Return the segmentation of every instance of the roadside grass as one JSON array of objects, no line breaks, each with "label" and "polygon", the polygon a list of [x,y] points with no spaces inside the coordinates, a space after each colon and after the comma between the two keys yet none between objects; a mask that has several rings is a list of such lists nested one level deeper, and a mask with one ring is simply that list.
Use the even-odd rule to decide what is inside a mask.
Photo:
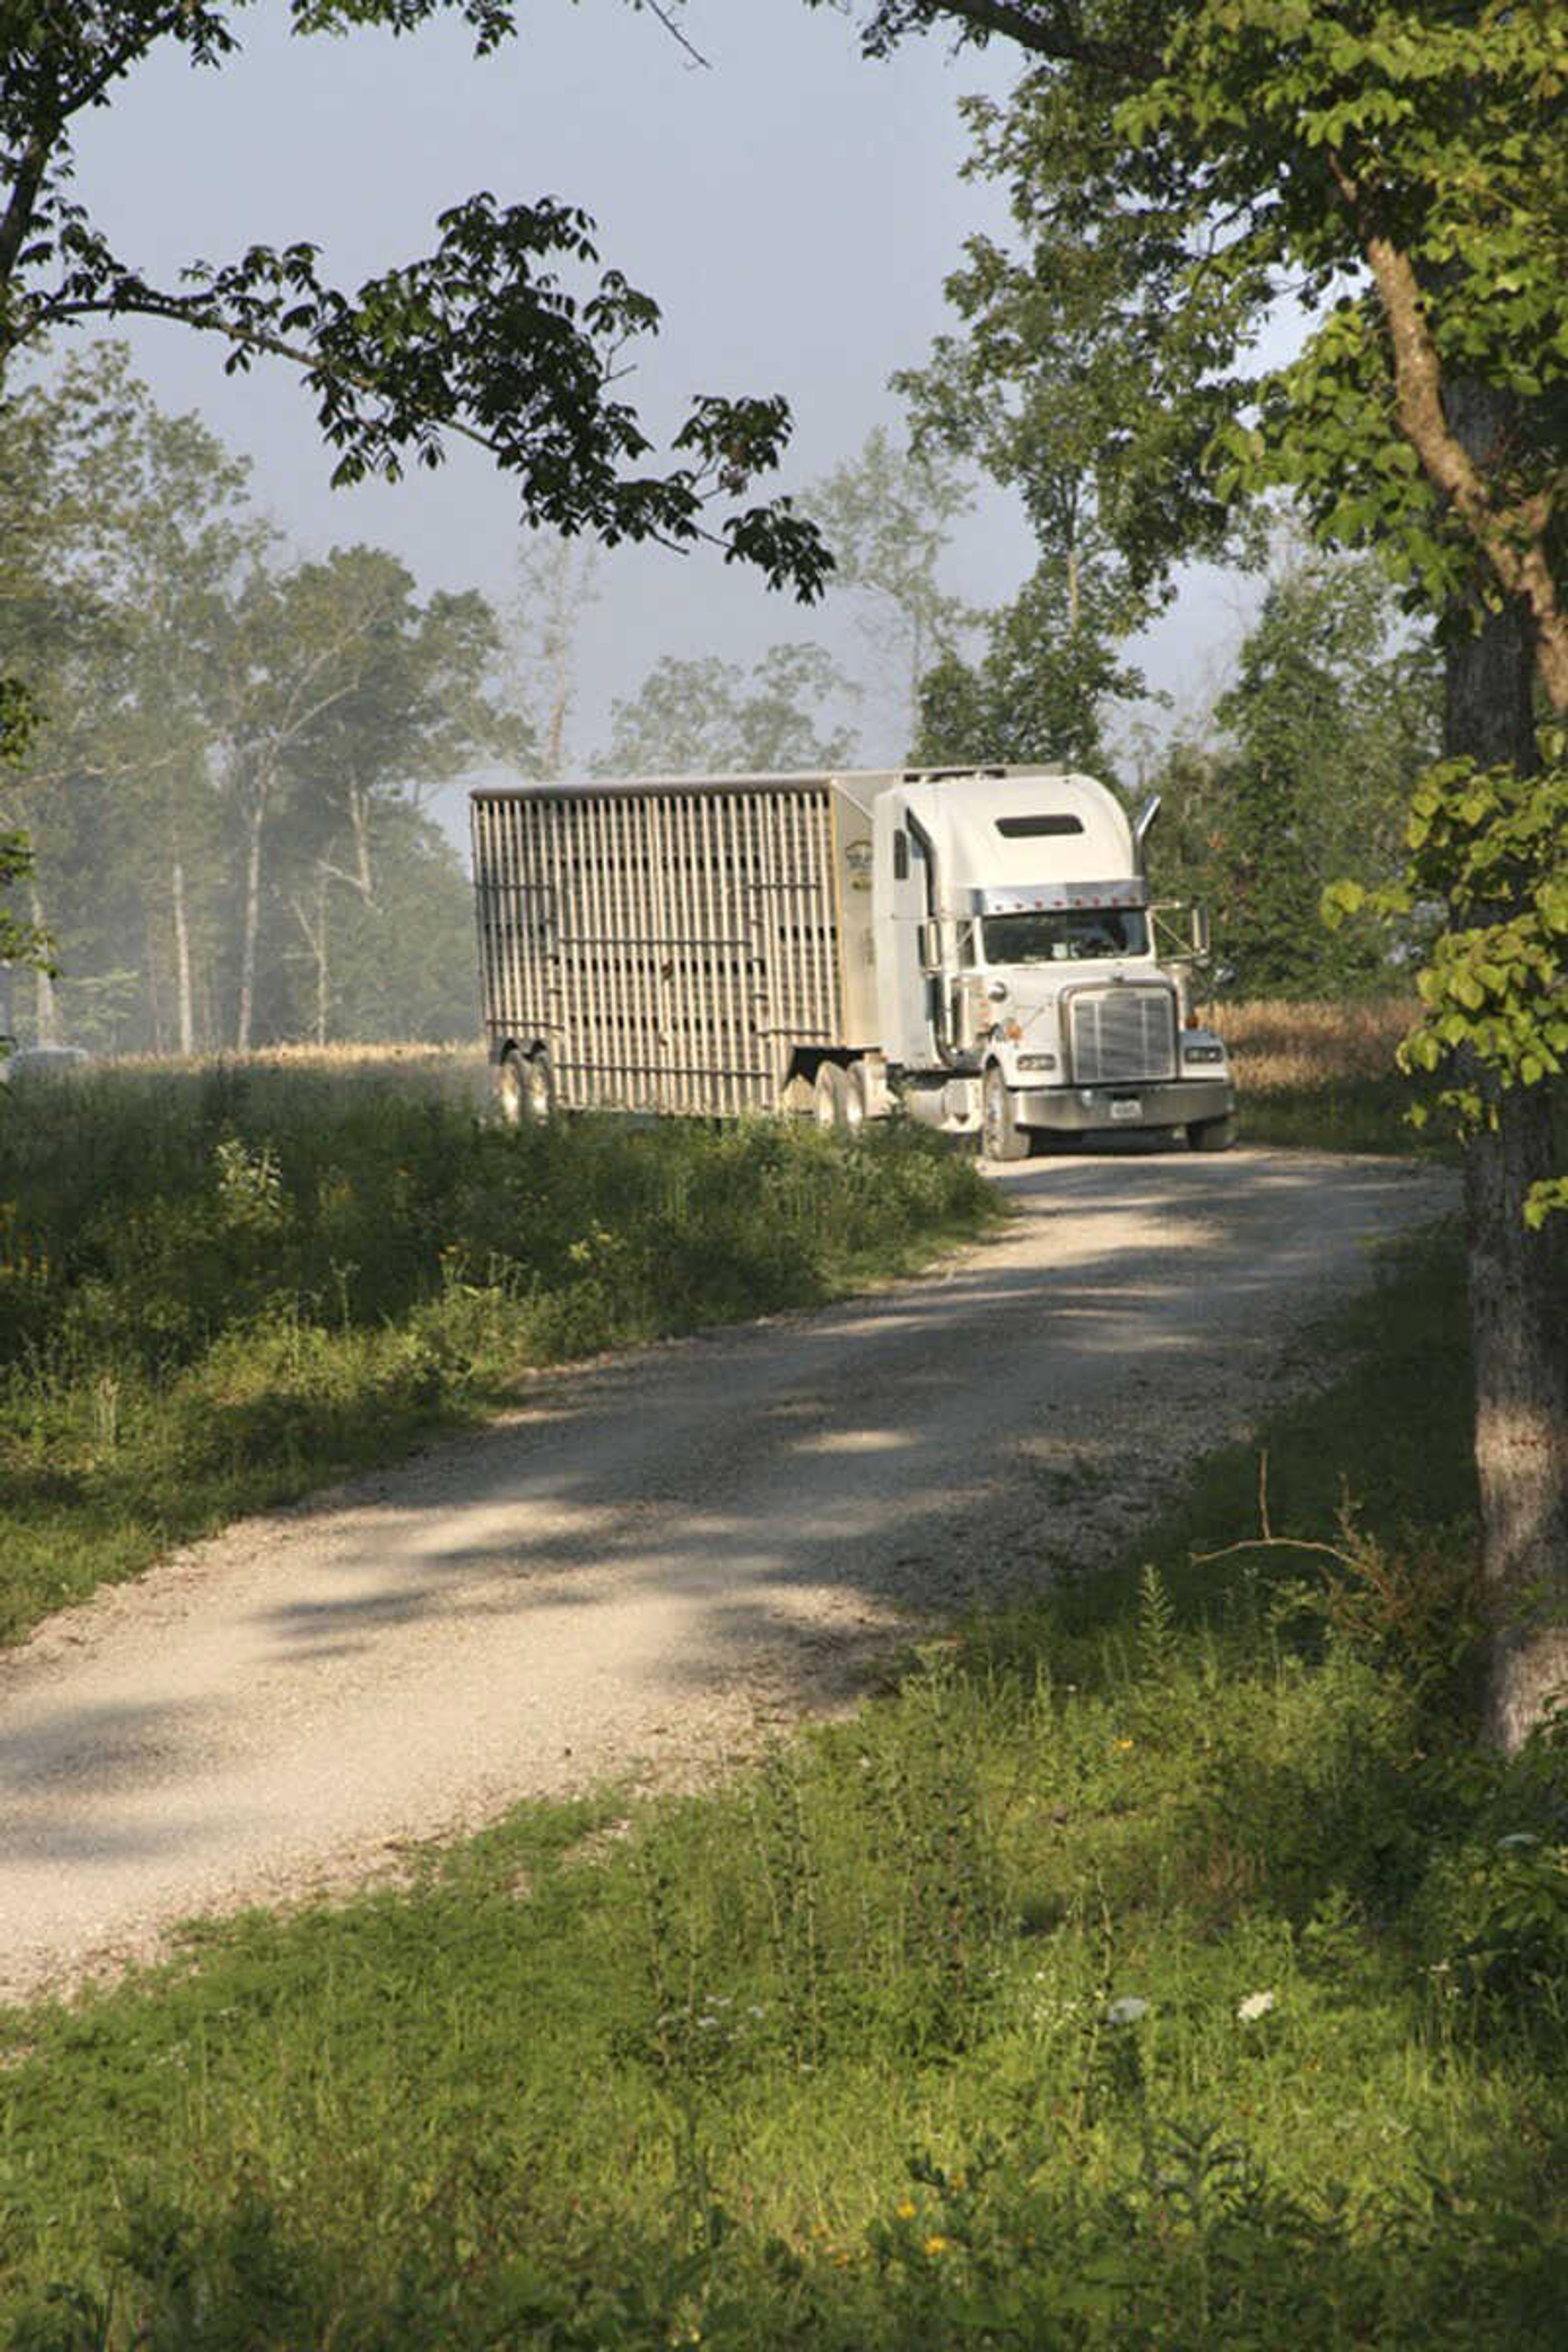
[{"label": "roadside grass", "polygon": [[399,1454],[514,1399],[531,1368],[828,1298],[927,1261],[942,1244],[978,1234],[1001,1212],[973,1167],[918,1131],[879,1132],[849,1149],[805,1127],[579,1122],[543,1133],[512,1133],[476,1115],[473,1056],[377,1055],[110,1070],[0,1094],[0,1641],[181,1541]]},{"label": "roadside grass", "polygon": [[1340,1150],[1455,1158],[1455,1148],[1438,1133],[1412,1127],[1407,1115],[1422,1087],[1396,1069],[1394,1052],[1420,1011],[1414,999],[1385,998],[1342,1003],[1273,1001],[1222,1004],[1204,1010],[1230,1051],[1237,1079],[1240,1133],[1246,1141]]},{"label": "roadside grass", "polygon": [[806,1735],[710,1795],[627,1808],[611,1791],[574,1805],[529,1806],[471,1843],[415,1856],[409,1889],[201,1930],[177,1964],[68,2008],[41,2005],[0,2020],[0,2290],[14,2352],[479,2346],[895,2352],[952,2347],[1554,2347],[1568,2334],[1568,1776],[1552,1738],[1505,1767],[1469,1742],[1477,1595],[1458,1240],[1445,1234],[1386,1261],[1374,1296],[1336,1324],[1342,1376],[1266,1431],[1269,1524],[1323,1550],[1228,1548],[1258,1530],[1258,1452],[1222,1453],[1111,1576],[1052,1560],[1053,1591],[924,1650],[856,1720]]}]

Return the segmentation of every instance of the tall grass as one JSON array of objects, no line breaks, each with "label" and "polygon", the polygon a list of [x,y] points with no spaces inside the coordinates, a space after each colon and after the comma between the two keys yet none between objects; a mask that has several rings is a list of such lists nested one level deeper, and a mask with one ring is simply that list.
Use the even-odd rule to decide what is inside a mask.
[{"label": "tall grass", "polygon": [[1336,1550],[1195,1559],[1249,1531],[1257,1460],[1222,1455],[1114,1577],[1078,1580],[912,1659],[884,1703],[795,1745],[719,1794],[622,1811],[613,1791],[574,1807],[529,1807],[474,1843],[420,1857],[413,1891],[206,1932],[176,1969],[76,2007],[14,2014],[0,2083],[0,2291],[17,2352],[505,2345],[523,2352],[705,2346],[899,2352],[950,2347],[1553,2347],[1568,2329],[1568,1784],[1561,1742],[1504,1768],[1471,1752],[1465,1708],[1476,1616],[1455,1250],[1447,1244],[1408,1255],[1342,1330],[1342,1380],[1268,1431],[1275,1524]]},{"label": "tall grass", "polygon": [[1419,1012],[1414,999],[1388,998],[1332,1003],[1273,1001],[1219,1004],[1205,1013],[1226,1043],[1235,1067],[1242,1131],[1247,1140],[1334,1150],[1433,1153],[1449,1149],[1438,1137],[1412,1126],[1407,1114],[1420,1097],[1421,1086],[1396,1069],[1395,1052]]},{"label": "tall grass", "polygon": [[883,1132],[850,1148],[801,1128],[592,1122],[520,1135],[474,1115],[472,1067],[449,1056],[415,1073],[377,1060],[345,1066],[322,1060],[113,1071],[0,1097],[0,1639],[108,1576],[133,1571],[163,1546],[397,1451],[506,1400],[532,1366],[813,1301],[910,1265],[997,1213],[974,1168],[916,1132]]}]

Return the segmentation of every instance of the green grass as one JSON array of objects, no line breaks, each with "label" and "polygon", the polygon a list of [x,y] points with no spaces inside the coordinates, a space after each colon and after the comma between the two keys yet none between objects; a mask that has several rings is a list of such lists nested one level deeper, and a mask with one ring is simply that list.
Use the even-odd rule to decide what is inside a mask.
[{"label": "green grass", "polygon": [[1407,1114],[1419,1097],[1414,1084],[1392,1070],[1384,1076],[1346,1076],[1327,1086],[1309,1083],[1245,1087],[1239,1089],[1239,1129],[1244,1141],[1310,1150],[1414,1156],[1457,1161],[1459,1147],[1436,1130],[1413,1127]]},{"label": "green grass", "polygon": [[1467,1737],[1477,1608],[1458,1246],[1450,1236],[1405,1253],[1340,1329],[1343,1378],[1267,1432],[1273,1526],[1340,1554],[1264,1549],[1199,1562],[1255,1528],[1258,1456],[1220,1454],[1115,1575],[1079,1579],[927,1651],[857,1720],[805,1738],[715,1795],[653,1805],[529,1806],[474,1843],[418,1857],[411,1889],[203,1931],[176,1967],[77,2005],[14,2013],[0,2069],[0,2280],[13,2347],[283,2347],[777,2346],[835,2352],[955,2346],[1558,2346],[1568,2330],[1568,1775],[1550,1741],[1507,1767],[1478,1758]]},{"label": "green grass", "polygon": [[509,1401],[532,1366],[824,1299],[910,1267],[999,1213],[973,1167],[918,1131],[880,1132],[847,1149],[809,1129],[583,1122],[544,1133],[513,1133],[481,1120],[448,1088],[392,1071],[226,1066],[115,1072],[0,1097],[0,1641],[16,1638],[45,1612],[144,1566],[163,1549],[410,1448]]}]

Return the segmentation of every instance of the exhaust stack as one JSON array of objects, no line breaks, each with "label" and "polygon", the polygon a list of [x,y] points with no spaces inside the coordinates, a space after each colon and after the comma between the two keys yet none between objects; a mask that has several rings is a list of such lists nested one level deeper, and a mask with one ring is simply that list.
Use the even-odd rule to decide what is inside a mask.
[{"label": "exhaust stack", "polygon": [[1162,805],[1161,794],[1153,793],[1148,800],[1135,820],[1132,830],[1132,844],[1136,871],[1147,881],[1146,844]]}]

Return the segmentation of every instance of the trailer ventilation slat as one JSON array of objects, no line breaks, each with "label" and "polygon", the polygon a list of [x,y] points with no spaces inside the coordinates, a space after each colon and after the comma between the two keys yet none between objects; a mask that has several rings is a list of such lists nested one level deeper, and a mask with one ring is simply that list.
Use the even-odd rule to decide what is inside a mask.
[{"label": "trailer ventilation slat", "polygon": [[1070,1000],[1071,1076],[1080,1085],[1141,1084],[1172,1079],[1176,1076],[1175,1002],[1170,990],[1130,986],[1079,992]]},{"label": "trailer ventilation slat", "polygon": [[844,1016],[840,944],[833,881],[834,830],[828,779],[689,789],[671,783],[625,786],[611,794],[548,788],[474,797],[475,867],[487,1027],[493,1045],[549,1052],[555,1099],[563,1108],[722,1114],[779,1108],[795,1041],[837,1040]]}]

